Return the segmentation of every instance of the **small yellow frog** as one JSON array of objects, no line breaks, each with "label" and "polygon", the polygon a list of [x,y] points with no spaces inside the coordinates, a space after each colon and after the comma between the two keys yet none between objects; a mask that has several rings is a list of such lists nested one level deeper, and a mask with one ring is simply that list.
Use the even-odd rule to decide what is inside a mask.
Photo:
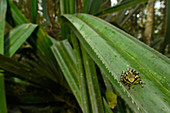
[{"label": "small yellow frog", "polygon": [[[141,84],[146,84],[141,81],[141,77],[139,76],[139,72],[135,71],[137,70],[131,69],[128,68],[127,71],[125,71],[123,70],[120,78],[120,82],[122,82],[126,85],[128,85],[128,89],[130,89],[131,85],[134,84],[140,84],[143,89],[143,85]],[[134,88],[133,86],[132,88]]]}]

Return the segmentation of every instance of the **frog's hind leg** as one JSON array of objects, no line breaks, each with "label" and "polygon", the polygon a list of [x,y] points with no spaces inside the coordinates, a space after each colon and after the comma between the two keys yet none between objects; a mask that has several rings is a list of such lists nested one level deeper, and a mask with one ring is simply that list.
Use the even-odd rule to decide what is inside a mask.
[{"label": "frog's hind leg", "polygon": [[139,81],[139,83],[143,89],[144,86],[141,84],[146,84],[141,81]]}]

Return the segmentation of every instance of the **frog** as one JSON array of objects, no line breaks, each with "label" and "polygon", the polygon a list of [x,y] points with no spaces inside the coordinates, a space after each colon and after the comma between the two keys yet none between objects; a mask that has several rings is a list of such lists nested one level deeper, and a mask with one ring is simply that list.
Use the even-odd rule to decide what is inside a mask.
[{"label": "frog", "polygon": [[144,86],[142,85],[146,83],[142,82],[141,77],[139,74],[139,72],[134,69],[127,68],[127,71],[125,71],[123,70],[120,78],[120,82],[121,82],[128,86],[128,90],[130,90],[130,89],[135,87],[131,86],[134,84],[140,84],[143,89]]}]

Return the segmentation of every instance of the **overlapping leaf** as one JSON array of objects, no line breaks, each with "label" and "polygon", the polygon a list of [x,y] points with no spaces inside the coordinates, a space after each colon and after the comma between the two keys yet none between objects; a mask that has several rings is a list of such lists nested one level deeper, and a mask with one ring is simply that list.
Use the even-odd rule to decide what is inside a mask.
[{"label": "overlapping leaf", "polygon": [[149,0],[127,0],[127,1],[119,5],[117,5],[108,9],[106,9],[97,13],[96,15],[99,16],[105,16],[115,12],[120,11],[127,8],[137,5],[143,2],[147,2]]},{"label": "overlapping leaf", "polygon": [[76,67],[75,60],[72,48],[71,47],[68,42],[69,41],[63,41],[61,42],[55,41],[53,38],[52,41],[54,44],[51,48],[61,68],[68,83],[80,106],[81,106],[80,93],[79,95],[80,90],[78,84],[78,80],[77,76],[78,78]]},{"label": "overlapping leaf", "polygon": [[[98,65],[101,69],[101,70],[105,72],[107,77],[114,86],[117,86],[114,84],[119,84],[123,87],[116,91],[123,95],[123,89],[132,100],[142,112],[169,112],[169,104],[170,106],[169,99],[169,86],[168,82],[169,78],[168,75],[170,75],[170,70],[167,69],[170,67],[170,62],[167,58],[140,42],[124,32],[109,24],[95,17],[83,14],[76,15],[64,15],[65,19],[67,19],[69,25],[74,31],[83,46],[93,59]],[[142,77],[142,81],[146,83],[145,87],[140,89],[140,85],[136,85],[134,89],[129,90],[122,84],[117,81],[119,81],[121,72],[127,68],[127,67],[135,69],[140,73]]]},{"label": "overlapping leaf", "polygon": [[19,26],[18,27],[13,29],[6,35],[5,40],[5,55],[7,55],[11,57],[20,47],[29,37],[35,29],[37,26],[38,25],[30,24],[23,24]]}]

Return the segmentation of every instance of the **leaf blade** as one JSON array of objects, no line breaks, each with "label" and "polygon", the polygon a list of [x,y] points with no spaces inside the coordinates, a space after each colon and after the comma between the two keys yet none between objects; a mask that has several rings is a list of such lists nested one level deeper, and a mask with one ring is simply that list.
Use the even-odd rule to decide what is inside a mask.
[{"label": "leaf blade", "polygon": [[7,20],[10,24],[10,25],[14,26],[13,27],[24,23],[28,23],[28,21],[23,15],[20,11],[13,3],[11,0],[8,0],[8,4],[9,8],[8,7],[7,14],[8,18],[6,18]]},{"label": "leaf blade", "polygon": [[[82,107],[81,105],[81,101],[79,91],[80,93],[79,89],[80,90],[78,85],[77,72],[75,69],[76,69],[75,64],[75,60],[73,56],[72,57],[73,53],[72,54],[73,50],[70,50],[70,46],[66,40],[61,42],[55,41],[53,38],[52,42],[55,44],[51,47],[53,53],[61,68],[68,83],[73,92],[73,93],[75,96],[80,106]],[[68,62],[72,62],[70,64],[66,63]],[[62,50],[65,49],[65,51]],[[69,56],[71,57],[68,57]]]},{"label": "leaf blade", "polygon": [[128,1],[122,4],[118,5],[115,6],[110,8],[97,13],[96,16],[105,16],[115,12],[120,11],[127,8],[134,6],[143,2],[147,2],[149,0],[132,0]]},{"label": "leaf blade", "polygon": [[[122,86],[121,92],[125,91],[128,95],[141,111],[146,112],[155,112],[160,111],[169,112],[169,104],[168,99],[169,101],[168,81],[163,78],[162,77],[160,72],[165,72],[168,80],[170,72],[166,69],[169,67],[169,60],[154,50],[150,48],[143,44],[124,32],[102,20],[95,17],[84,14],[78,14],[77,17],[70,15],[64,15],[67,20],[68,18],[68,23],[71,28],[75,30],[75,33],[86,50],[97,64],[98,64],[100,68],[107,72],[107,76],[114,86],[115,78],[118,84]],[[142,88],[136,88],[131,90],[127,90],[127,88],[122,84],[118,82],[122,71],[123,70],[130,66],[130,67],[135,69],[141,73],[143,80],[147,85],[146,87]],[[148,67],[148,63],[152,63],[156,67]],[[153,54],[157,58],[155,59],[151,58]],[[160,64],[163,67],[158,68]],[[155,106],[151,106],[154,102]],[[151,96],[150,94],[151,93],[155,96]],[[140,54],[145,53],[144,56]],[[161,80],[161,84],[159,81],[157,80]],[[157,97],[156,93],[159,94]],[[154,62],[159,62],[159,64]],[[140,86],[135,86],[138,87]],[[161,107],[160,105],[161,102]]]},{"label": "leaf blade", "polygon": [[33,32],[37,26],[38,25],[30,24],[23,24],[21,25],[16,28],[12,29],[9,33],[9,34],[5,39],[5,55],[9,56],[11,57],[19,48],[29,37]]},{"label": "leaf blade", "polygon": [[32,8],[31,6],[32,10],[32,22],[35,23],[36,23],[37,14],[38,8],[38,1],[36,0],[31,0],[31,2]]},{"label": "leaf blade", "polygon": [[[0,54],[4,54],[4,38],[5,22],[7,8],[7,4],[6,0],[1,0],[0,3]],[[7,113],[6,99],[5,92],[4,80],[4,76],[1,72],[2,72],[4,71],[0,70],[0,95],[1,93],[0,100],[0,113]]]},{"label": "leaf blade", "polygon": [[93,61],[86,52],[84,48],[82,46],[82,52],[84,65],[86,78],[87,80],[88,89],[89,95],[91,102],[92,109],[93,113],[104,113],[103,103],[101,95],[101,92],[99,87],[98,78],[96,72],[95,65]]}]

